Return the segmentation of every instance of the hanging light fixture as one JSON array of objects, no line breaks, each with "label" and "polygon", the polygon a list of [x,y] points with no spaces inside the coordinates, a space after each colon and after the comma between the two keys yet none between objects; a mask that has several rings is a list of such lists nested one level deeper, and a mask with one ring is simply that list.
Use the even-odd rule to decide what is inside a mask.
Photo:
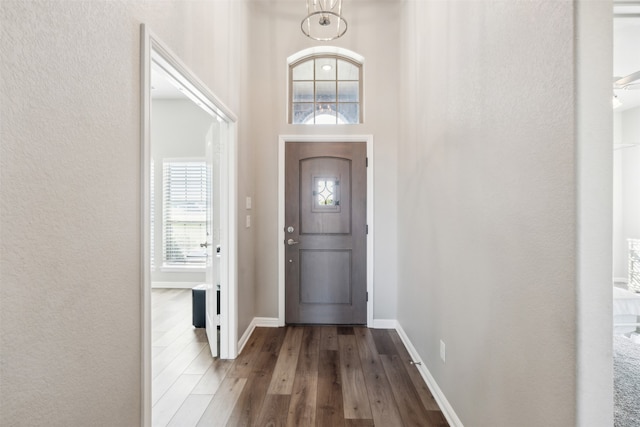
[{"label": "hanging light fixture", "polygon": [[301,27],[302,31],[306,36],[315,40],[324,41],[328,41],[336,39],[344,35],[347,29],[347,22],[342,16],[342,0],[306,0],[307,4],[307,16],[302,20]]}]

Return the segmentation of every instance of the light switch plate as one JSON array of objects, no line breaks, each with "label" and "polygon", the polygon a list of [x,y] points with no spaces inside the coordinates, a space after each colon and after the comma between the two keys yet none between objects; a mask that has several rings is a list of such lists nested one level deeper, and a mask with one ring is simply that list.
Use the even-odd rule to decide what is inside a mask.
[{"label": "light switch plate", "polygon": [[246,198],[246,209],[248,210],[252,209],[252,198],[248,196]]}]

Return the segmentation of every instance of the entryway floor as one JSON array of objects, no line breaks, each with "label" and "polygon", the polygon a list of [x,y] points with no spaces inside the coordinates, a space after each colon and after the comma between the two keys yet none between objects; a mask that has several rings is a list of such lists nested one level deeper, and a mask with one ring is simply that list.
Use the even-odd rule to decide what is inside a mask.
[{"label": "entryway floor", "polygon": [[410,364],[410,357],[395,330],[368,329],[364,327],[308,326],[292,326],[280,328],[256,328],[241,354],[234,360],[211,359],[204,330],[191,327],[191,290],[162,290],[152,291],[153,317],[153,400],[152,425],[157,426],[263,426],[267,425],[308,426],[382,426],[386,427],[417,426],[448,426],[445,418],[415,366]]}]

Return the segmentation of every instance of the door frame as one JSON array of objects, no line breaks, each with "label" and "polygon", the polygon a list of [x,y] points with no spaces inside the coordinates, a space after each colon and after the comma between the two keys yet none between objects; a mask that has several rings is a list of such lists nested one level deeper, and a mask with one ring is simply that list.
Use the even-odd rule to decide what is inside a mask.
[{"label": "door frame", "polygon": [[278,147],[278,308],[278,326],[285,325],[285,228],[285,147],[287,142],[361,142],[365,142],[368,162],[367,172],[367,194],[366,215],[368,228],[367,241],[367,253],[366,286],[368,295],[367,308],[367,327],[373,327],[373,310],[375,297],[374,292],[374,267],[373,263],[374,249],[374,235],[375,231],[374,220],[374,193],[373,189],[374,181],[374,146],[373,135],[280,135]]},{"label": "door frame", "polygon": [[221,153],[221,202],[224,206],[221,210],[221,243],[226,250],[220,264],[221,282],[223,279],[228,286],[221,286],[220,299],[220,340],[219,357],[225,359],[234,359],[237,355],[238,342],[237,337],[237,143],[237,117],[189,69],[145,24],[141,24],[141,65],[140,69],[141,115],[141,170],[140,247],[141,269],[140,276],[141,298],[141,362],[142,368],[141,385],[141,425],[146,427],[151,425],[151,398],[152,366],[150,247],[150,213],[151,115],[151,60],[159,61],[177,73],[171,76],[198,95],[198,100],[228,122],[228,134]]}]

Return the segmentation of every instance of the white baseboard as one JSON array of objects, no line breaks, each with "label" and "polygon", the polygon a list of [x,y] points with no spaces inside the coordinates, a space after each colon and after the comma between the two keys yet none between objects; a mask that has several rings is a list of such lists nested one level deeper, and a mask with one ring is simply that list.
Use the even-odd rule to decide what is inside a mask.
[{"label": "white baseboard", "polygon": [[[433,377],[424,363],[420,363],[417,367],[420,373],[434,397],[451,427],[463,427],[463,424],[446,398]],[[403,329],[400,323],[396,321],[396,330],[414,362],[422,362],[420,356]]]},{"label": "white baseboard", "polygon": [[398,324],[397,320],[393,319],[373,319],[373,323],[372,328],[377,329],[397,329]]},{"label": "white baseboard", "polygon": [[254,324],[255,322],[255,327],[280,327],[278,318],[259,317],[255,317],[253,320]]},{"label": "white baseboard", "polygon": [[167,289],[171,288],[176,289],[190,289],[198,285],[202,284],[202,282],[156,282],[151,282],[151,287],[157,289]]},{"label": "white baseboard", "polygon": [[620,277],[614,277],[613,280],[614,283],[622,283],[627,284],[628,282],[628,278]]},{"label": "white baseboard", "polygon": [[238,349],[237,354],[239,355],[242,351],[248,340],[253,332],[255,328],[254,318],[238,341]]},{"label": "white baseboard", "polygon": [[238,353],[239,355],[256,327],[279,327],[279,323],[278,318],[254,317],[245,331],[242,335],[238,342]]}]

